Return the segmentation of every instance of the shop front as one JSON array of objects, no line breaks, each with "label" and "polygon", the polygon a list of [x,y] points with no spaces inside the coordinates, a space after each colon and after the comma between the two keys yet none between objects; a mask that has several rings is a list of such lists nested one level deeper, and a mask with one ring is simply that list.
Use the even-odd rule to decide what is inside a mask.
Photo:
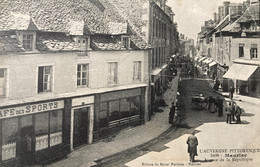
[{"label": "shop front", "polygon": [[143,88],[139,88],[124,90],[116,91],[99,94],[95,95],[95,107],[94,140],[95,141],[106,138],[108,139],[115,134],[120,131],[120,130],[130,126],[135,126],[140,125],[144,123],[145,97],[145,87],[141,87]]},{"label": "shop front", "polygon": [[0,135],[1,133],[0,142],[0,151],[1,155],[0,160],[0,166],[23,166],[37,164],[42,164],[64,156],[62,148],[63,138],[63,126],[64,104],[64,100],[59,100],[55,101],[49,101],[37,103],[16,106],[2,107],[0,110]]},{"label": "shop front", "polygon": [[226,78],[230,79],[233,84],[234,87],[237,94],[238,93],[244,95],[248,95],[252,96],[259,97],[259,93],[258,93],[260,89],[258,79],[259,81],[259,67],[258,65],[242,64],[234,63],[231,67],[225,74],[223,77]]}]

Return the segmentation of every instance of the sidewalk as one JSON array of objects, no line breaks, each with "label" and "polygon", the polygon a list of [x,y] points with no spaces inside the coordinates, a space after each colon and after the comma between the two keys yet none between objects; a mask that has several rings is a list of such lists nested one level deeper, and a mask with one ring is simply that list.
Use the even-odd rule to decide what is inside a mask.
[{"label": "sidewalk", "polygon": [[168,123],[169,112],[171,105],[172,101],[176,100],[176,95],[178,87],[179,73],[180,73],[178,70],[178,75],[172,80],[171,88],[166,90],[166,91],[163,95],[164,100],[168,105],[167,107],[163,107],[164,112],[160,113],[155,113],[149,122],[143,125],[128,129],[122,130],[113,140],[108,142],[100,141],[96,143],[90,144],[73,151],[73,152],[69,154],[67,159],[63,159],[57,162],[51,164],[47,166],[51,167],[55,167],[59,166],[68,167],[78,167],[78,166],[82,167],[86,167],[91,166],[96,164],[95,161],[115,154],[119,153],[128,149],[136,147],[149,141],[157,137],[171,127],[172,125]]}]

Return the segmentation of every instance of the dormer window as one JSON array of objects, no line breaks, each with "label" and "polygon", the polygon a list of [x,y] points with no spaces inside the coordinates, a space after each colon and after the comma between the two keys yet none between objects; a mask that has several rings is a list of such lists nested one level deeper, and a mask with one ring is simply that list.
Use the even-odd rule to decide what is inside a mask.
[{"label": "dormer window", "polygon": [[130,40],[129,36],[122,36],[121,41],[125,49],[126,47],[127,51],[130,47]]},{"label": "dormer window", "polygon": [[33,48],[33,44],[32,46],[33,42],[33,34],[23,34],[23,48],[26,50],[30,50],[30,52]]},{"label": "dormer window", "polygon": [[36,49],[36,32],[34,31],[17,31],[17,36],[25,51],[35,51]]},{"label": "dormer window", "polygon": [[88,56],[88,52],[87,51],[89,50],[90,46],[90,38],[85,36],[76,36],[75,40],[77,45],[78,45],[80,52],[78,52],[78,56]]}]

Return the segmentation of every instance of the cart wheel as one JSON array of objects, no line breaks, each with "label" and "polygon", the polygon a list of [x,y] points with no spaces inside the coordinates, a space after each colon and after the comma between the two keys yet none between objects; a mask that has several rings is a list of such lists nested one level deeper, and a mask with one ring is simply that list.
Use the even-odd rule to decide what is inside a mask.
[{"label": "cart wheel", "polygon": [[199,109],[200,107],[200,103],[198,102],[192,102],[192,108],[195,109]]},{"label": "cart wheel", "polygon": [[204,102],[201,104],[203,108],[206,108],[208,104],[209,103]]}]

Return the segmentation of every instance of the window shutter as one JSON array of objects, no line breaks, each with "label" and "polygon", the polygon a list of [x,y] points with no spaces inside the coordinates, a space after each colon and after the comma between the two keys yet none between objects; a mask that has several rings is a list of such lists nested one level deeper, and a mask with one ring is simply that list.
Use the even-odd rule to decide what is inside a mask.
[{"label": "window shutter", "polygon": [[43,92],[43,67],[39,67],[38,72],[38,92]]}]

